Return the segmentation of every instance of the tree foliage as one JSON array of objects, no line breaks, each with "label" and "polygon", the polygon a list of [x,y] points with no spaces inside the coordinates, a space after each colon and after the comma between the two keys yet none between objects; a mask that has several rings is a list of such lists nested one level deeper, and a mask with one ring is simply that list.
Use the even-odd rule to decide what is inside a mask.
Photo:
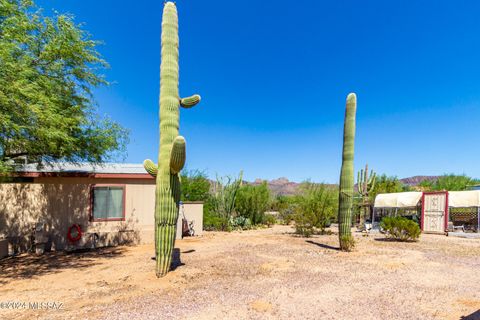
[{"label": "tree foliage", "polygon": [[373,201],[377,194],[384,193],[391,193],[407,191],[411,189],[402,183],[397,177],[388,176],[384,174],[377,177],[376,182],[374,186],[373,191],[368,195],[371,197],[370,200]]},{"label": "tree foliage", "polygon": [[326,227],[329,226],[338,211],[338,189],[334,187],[323,184],[317,184],[308,182],[304,182],[300,187],[301,194],[296,198],[297,204],[296,211],[293,217],[295,221],[296,229],[298,233],[308,236],[314,232],[314,228],[319,228],[321,233],[324,233]]},{"label": "tree foliage", "polygon": [[460,191],[467,190],[471,186],[480,183],[480,180],[469,177],[465,175],[446,174],[433,181],[431,180],[426,180],[419,184],[424,190],[429,191],[439,191],[443,190],[452,191]]},{"label": "tree foliage", "polygon": [[39,161],[48,162],[58,160],[74,162],[84,161],[93,162],[102,162],[111,158],[125,147],[127,132],[115,122],[97,115],[91,90],[107,82],[97,71],[108,66],[96,50],[98,42],[91,39],[89,34],[73,21],[72,15],[57,14],[53,17],[44,16],[34,5],[32,0],[0,0],[0,169],[17,158],[27,156],[30,161]]},{"label": "tree foliage", "polygon": [[270,193],[266,181],[261,184],[256,186],[252,185],[244,185],[240,188],[237,196],[235,205],[236,213],[241,216],[249,219],[252,224],[259,224],[265,222],[265,211],[269,210],[270,202]]},{"label": "tree foliage", "polygon": [[188,171],[184,169],[181,173],[182,196],[181,197],[183,201],[208,201],[210,197],[210,189],[211,185],[205,172],[197,170]]}]

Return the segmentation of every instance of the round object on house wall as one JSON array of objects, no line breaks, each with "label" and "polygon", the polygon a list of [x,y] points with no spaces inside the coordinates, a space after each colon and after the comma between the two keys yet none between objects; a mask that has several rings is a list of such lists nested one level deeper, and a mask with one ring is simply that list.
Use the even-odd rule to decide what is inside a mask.
[{"label": "round object on house wall", "polygon": [[67,236],[68,240],[72,243],[78,242],[81,238],[82,236],[82,232],[81,227],[77,224],[75,224],[68,228]]}]

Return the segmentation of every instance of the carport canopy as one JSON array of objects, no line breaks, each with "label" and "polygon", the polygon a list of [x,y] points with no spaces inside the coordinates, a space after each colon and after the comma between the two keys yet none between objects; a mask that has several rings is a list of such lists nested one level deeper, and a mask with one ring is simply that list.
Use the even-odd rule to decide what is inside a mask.
[{"label": "carport canopy", "polygon": [[[378,194],[375,199],[374,206],[376,208],[407,208],[416,207],[422,196],[422,192],[402,192],[398,193]],[[451,207],[463,208],[468,207],[480,207],[480,190],[471,190],[467,191],[448,191],[448,206]]]},{"label": "carport canopy", "polygon": [[416,207],[422,196],[422,192],[403,192],[399,193],[392,193],[378,194],[375,199],[374,206],[376,208],[407,208]]},{"label": "carport canopy", "polygon": [[480,190],[472,190],[470,191],[452,191],[448,192],[448,203],[449,207],[480,207]]}]

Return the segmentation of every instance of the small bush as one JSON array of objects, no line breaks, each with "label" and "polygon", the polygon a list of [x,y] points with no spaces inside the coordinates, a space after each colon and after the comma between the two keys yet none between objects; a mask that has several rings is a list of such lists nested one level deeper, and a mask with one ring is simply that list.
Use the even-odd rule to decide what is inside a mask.
[{"label": "small bush", "polygon": [[238,215],[249,219],[252,225],[262,224],[265,217],[265,213],[268,209],[270,205],[270,192],[267,183],[263,182],[262,184],[258,185],[251,185],[245,184],[240,187],[235,201],[235,211]]},{"label": "small bush", "polygon": [[239,216],[235,218],[231,218],[230,222],[230,226],[234,229],[238,229],[245,230],[250,229],[252,226],[252,224],[249,218],[246,218],[242,216]]},{"label": "small bush", "polygon": [[416,241],[419,237],[421,232],[420,228],[417,223],[411,220],[407,219],[403,217],[386,217],[381,220],[380,226],[384,231],[387,237],[399,241]]},{"label": "small bush", "polygon": [[263,223],[269,227],[270,227],[277,223],[276,217],[270,214],[267,214],[264,216]]},{"label": "small bush", "polygon": [[227,221],[223,218],[208,210],[204,210],[204,217],[203,222],[204,226],[204,230],[209,231],[222,231],[220,230],[226,231],[226,227],[228,226],[228,221]]},{"label": "small bush", "polygon": [[295,222],[295,227],[296,233],[305,237],[309,237],[313,234],[315,233],[315,228],[314,224],[315,218],[314,214],[302,212],[296,212],[298,213],[294,214],[293,219]]}]

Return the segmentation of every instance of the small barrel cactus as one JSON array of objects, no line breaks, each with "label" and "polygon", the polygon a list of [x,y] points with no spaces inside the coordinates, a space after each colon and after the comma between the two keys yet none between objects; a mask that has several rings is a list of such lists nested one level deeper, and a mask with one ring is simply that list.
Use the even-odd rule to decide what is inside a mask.
[{"label": "small barrel cactus", "polygon": [[351,234],[352,216],[354,189],[354,151],[355,129],[356,107],[356,96],[354,93],[350,93],[347,98],[346,107],[344,127],[343,149],[342,158],[342,164],[340,177],[339,196],[339,208],[338,215],[340,250],[349,251],[354,247],[354,240]]},{"label": "small barrel cactus", "polygon": [[196,95],[186,98],[180,98],[178,90],[179,74],[179,68],[178,64],[179,52],[178,19],[176,5],[172,2],[166,2],[163,10],[161,42],[160,93],[160,141],[158,165],[150,160],[144,160],[144,167],[147,172],[156,178],[155,211],[155,240],[156,262],[156,273],[157,277],[165,276],[170,269],[176,234],[176,227],[179,211],[179,204],[181,192],[179,174],[185,164],[186,156],[186,143],[184,138],[179,135],[179,107],[191,108],[200,101],[200,96]]}]

